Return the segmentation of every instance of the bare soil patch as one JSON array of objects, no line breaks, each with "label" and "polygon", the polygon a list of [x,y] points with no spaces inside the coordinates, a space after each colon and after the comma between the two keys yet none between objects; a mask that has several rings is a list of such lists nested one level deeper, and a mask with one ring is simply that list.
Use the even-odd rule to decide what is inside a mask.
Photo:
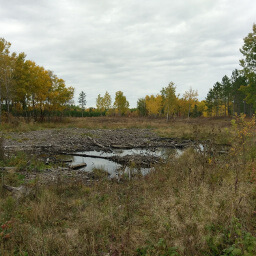
[{"label": "bare soil patch", "polygon": [[68,152],[85,151],[104,149],[107,150],[111,150],[111,148],[136,148],[159,147],[182,147],[188,144],[189,140],[183,141],[173,138],[161,138],[150,129],[142,129],[134,128],[109,130],[111,129],[95,129],[97,130],[78,128],[64,128],[60,129],[53,129],[41,130],[18,133],[10,133],[5,137],[4,144],[5,151],[23,151],[37,153],[47,152],[52,153]]}]

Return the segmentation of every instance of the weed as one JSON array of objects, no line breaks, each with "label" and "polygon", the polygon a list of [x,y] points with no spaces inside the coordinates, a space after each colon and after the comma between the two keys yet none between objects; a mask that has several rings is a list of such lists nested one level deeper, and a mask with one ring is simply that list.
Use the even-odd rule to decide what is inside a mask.
[{"label": "weed", "polygon": [[[209,250],[210,255],[233,256],[243,255],[254,256],[256,253],[256,238],[250,233],[244,230],[240,222],[237,218],[233,218],[230,225],[226,229],[220,226],[213,226],[208,230],[211,234],[207,239],[208,246],[210,251]],[[220,235],[216,235],[219,233]]]},{"label": "weed", "polygon": [[246,115],[244,114],[239,115],[241,116],[235,116],[235,119],[232,120],[232,123],[235,134],[232,145],[231,152],[232,157],[234,157],[239,164],[241,160],[243,168],[241,168],[241,165],[237,164],[235,170],[236,174],[235,185],[235,190],[237,190],[237,186],[238,187],[241,174],[241,169],[245,170],[245,168],[248,158],[248,156],[254,160],[253,154],[254,150],[254,145],[255,141],[251,138],[255,139],[256,129],[256,120],[254,115],[249,121],[245,119]]},{"label": "weed", "polygon": [[4,160],[4,141],[3,137],[0,137],[0,161]]},{"label": "weed", "polygon": [[90,176],[94,178],[95,179],[107,179],[109,176],[109,172],[108,174],[107,170],[102,169],[98,168],[94,168],[90,174]]},{"label": "weed", "polygon": [[7,240],[11,238],[12,234],[12,232],[13,220],[8,220],[10,221],[6,221],[3,223],[1,224],[0,222],[0,244],[5,242]]},{"label": "weed", "polygon": [[44,161],[39,161],[38,157],[37,156],[29,155],[24,152],[17,152],[16,154],[11,156],[10,158],[5,161],[5,165],[10,166],[16,166],[18,170],[35,171],[40,171],[45,169],[48,167],[49,169],[49,165],[47,166]]},{"label": "weed", "polygon": [[180,254],[178,252],[176,247],[171,247],[167,246],[166,242],[164,239],[160,238],[158,242],[155,244],[148,243],[148,245],[144,247],[140,248],[137,249],[137,255],[140,256],[148,256],[152,255],[157,256],[180,256]]}]

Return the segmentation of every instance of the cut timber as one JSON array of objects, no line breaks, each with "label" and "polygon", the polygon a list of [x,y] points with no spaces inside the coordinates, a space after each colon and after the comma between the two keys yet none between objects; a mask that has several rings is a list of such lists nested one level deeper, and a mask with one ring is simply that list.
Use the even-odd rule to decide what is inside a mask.
[{"label": "cut timber", "polygon": [[73,156],[87,157],[92,158],[107,159],[111,159],[111,157],[107,157],[99,156],[91,155],[80,153],[61,153],[61,154]]},{"label": "cut timber", "polygon": [[71,165],[70,168],[74,170],[80,169],[87,166],[87,164],[85,163],[79,163],[81,164]]},{"label": "cut timber", "polygon": [[101,148],[106,151],[113,151],[111,149],[106,147],[103,145],[99,143],[95,140],[89,136],[86,137],[93,142],[93,144]]},{"label": "cut timber", "polygon": [[67,160],[57,160],[57,162],[64,163],[70,163],[74,161],[71,159]]},{"label": "cut timber", "polygon": [[112,148],[119,149],[129,149],[136,148],[134,146],[124,145],[111,145]]}]

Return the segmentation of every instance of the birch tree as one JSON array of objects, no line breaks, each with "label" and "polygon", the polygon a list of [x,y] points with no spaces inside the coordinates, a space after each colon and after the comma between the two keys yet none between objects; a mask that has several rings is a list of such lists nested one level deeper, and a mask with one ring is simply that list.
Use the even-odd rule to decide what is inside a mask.
[{"label": "birch tree", "polygon": [[163,88],[161,91],[162,98],[163,104],[164,114],[165,112],[167,121],[169,120],[171,115],[173,116],[176,110],[177,104],[177,97],[175,93],[176,93],[176,88],[174,83],[172,82],[170,82],[168,86]]}]

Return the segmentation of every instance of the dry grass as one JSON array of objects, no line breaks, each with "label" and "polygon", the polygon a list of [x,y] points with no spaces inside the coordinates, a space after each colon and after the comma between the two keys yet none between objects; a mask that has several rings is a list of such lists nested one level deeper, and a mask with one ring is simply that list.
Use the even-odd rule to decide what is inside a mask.
[{"label": "dry grass", "polygon": [[[104,256],[133,255],[164,255],[168,256],[181,255],[187,256],[204,255],[256,255],[256,214],[256,175],[255,156],[248,155],[245,167],[241,157],[237,155],[234,162],[234,155],[206,155],[189,148],[181,157],[177,158],[171,156],[167,164],[155,166],[155,171],[144,177],[138,177],[130,181],[126,180],[120,183],[104,179],[89,185],[70,182],[54,184],[42,187],[33,184],[37,190],[36,194],[17,203],[6,193],[1,196],[0,203],[0,225],[11,219],[8,231],[11,237],[5,239],[0,233],[1,255],[100,255]],[[192,127],[194,123],[160,123],[153,119],[152,125],[155,129],[172,130],[169,126],[173,124],[177,134],[181,126]],[[227,127],[226,123],[217,124],[215,120],[209,120],[209,124],[205,123],[200,126],[211,127],[213,125]],[[237,251],[241,249],[241,254],[228,254],[225,249],[232,251],[232,245]],[[236,169],[240,170],[239,181],[236,174]],[[112,124],[108,119],[108,127]],[[254,146],[249,143],[248,148]]]},{"label": "dry grass", "polygon": [[4,145],[4,141],[3,137],[0,137],[0,161],[3,160],[4,156],[4,148],[3,143]]},{"label": "dry grass", "polygon": [[[231,231],[233,218],[238,218],[244,230],[255,234],[254,224],[256,219],[253,213],[255,209],[255,192],[256,184],[245,180],[240,184],[238,191],[234,190],[235,176],[231,168],[223,167],[224,159],[213,167],[209,164],[202,166],[197,158],[197,153],[189,151],[179,159],[174,159],[164,166],[158,167],[155,172],[139,180],[127,181],[120,183],[105,181],[101,181],[90,186],[75,184],[43,187],[39,188],[39,194],[34,198],[26,199],[17,205],[11,198],[2,198],[0,203],[2,212],[1,219],[14,220],[10,239],[2,242],[2,255],[14,255],[15,251],[36,255],[109,255],[136,255],[136,249],[145,247],[149,243],[154,246],[160,239],[164,239],[168,247],[177,247],[180,255],[219,255],[212,253],[207,242],[207,237],[211,237],[216,240],[215,245],[220,251],[228,246],[225,242],[225,232]],[[191,161],[187,162],[188,157]]]}]

